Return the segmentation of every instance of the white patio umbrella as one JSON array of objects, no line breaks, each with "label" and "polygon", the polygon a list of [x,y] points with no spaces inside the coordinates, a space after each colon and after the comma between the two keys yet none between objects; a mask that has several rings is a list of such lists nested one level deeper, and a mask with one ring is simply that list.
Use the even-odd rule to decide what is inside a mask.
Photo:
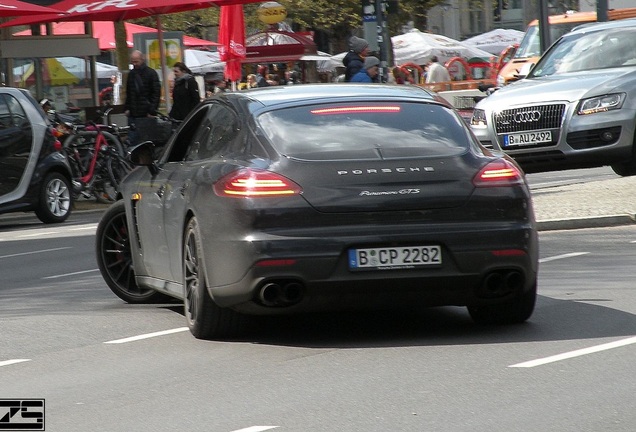
[{"label": "white patio umbrella", "polygon": [[460,57],[465,59],[476,58],[481,58],[488,60],[493,54],[472,46],[466,45],[458,41],[442,35],[422,32],[415,28],[407,33],[395,36],[391,38],[394,52],[394,61],[397,66],[406,63],[414,63],[418,65],[426,65],[432,56],[436,55],[441,63],[445,63],[450,59],[454,57]]},{"label": "white patio umbrella", "polygon": [[317,54],[312,54],[304,55],[299,59],[302,61],[316,61],[316,67],[319,72],[329,72],[334,71],[336,67],[343,67],[342,60],[335,59],[329,54],[321,51],[317,51]]},{"label": "white patio umbrella", "polygon": [[211,73],[224,72],[225,62],[220,61],[220,56],[218,52],[214,52],[191,49],[185,49],[185,65],[194,73],[200,74]]},{"label": "white patio umbrella", "polygon": [[495,29],[488,32],[463,40],[462,43],[488,52],[492,54],[499,55],[505,49],[510,46],[520,42],[525,33],[514,29]]},{"label": "white patio umbrella", "polygon": [[[57,59],[64,67],[68,71],[80,79],[90,79],[90,67],[87,71],[87,62],[85,59],[77,57],[57,57]],[[117,66],[105,64],[106,63],[96,62],[96,75],[98,79],[108,79],[112,76],[117,74],[119,70]]]}]

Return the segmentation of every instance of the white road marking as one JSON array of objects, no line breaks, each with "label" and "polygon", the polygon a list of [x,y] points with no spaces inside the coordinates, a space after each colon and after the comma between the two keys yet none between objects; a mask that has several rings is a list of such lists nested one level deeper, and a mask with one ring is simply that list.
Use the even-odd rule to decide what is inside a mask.
[{"label": "white road marking", "polygon": [[24,362],[31,361],[31,359],[11,359],[13,360],[0,361],[0,367]]},{"label": "white road marking", "polygon": [[98,224],[94,223],[93,224],[89,224],[81,225],[76,227],[72,226],[67,229],[66,231],[91,231],[96,230]]},{"label": "white road marking", "polygon": [[540,259],[539,258],[539,262],[542,263],[556,260],[570,258],[583,255],[589,254],[591,252],[575,252],[573,253],[564,254]]},{"label": "white road marking", "polygon": [[585,355],[620,347],[636,343],[636,336],[616,341],[591,347],[564,353],[540,359],[524,362],[509,366],[510,367],[523,368],[527,368],[544,365],[550,363]]},{"label": "white road marking", "polygon": [[280,427],[278,426],[252,426],[250,427],[233,431],[231,432],[259,432],[268,430]]},{"label": "white road marking", "polygon": [[13,254],[0,256],[0,259],[13,257],[22,256],[40,253],[45,253],[54,251],[58,251],[68,249],[73,249],[70,247],[62,247],[58,248],[55,248],[42,250],[20,253]]},{"label": "white road marking", "polygon": [[68,237],[90,235],[95,233],[98,223],[90,223],[88,224],[66,225],[54,230],[47,228],[40,228],[24,229],[0,233],[0,242],[26,240],[33,238],[45,238]]},{"label": "white road marking", "polygon": [[104,342],[106,344],[118,344],[136,341],[145,339],[155,337],[181,332],[188,331],[188,327],[181,327],[169,330],[155,332],[121,339]]},{"label": "white road marking", "polygon": [[45,277],[41,279],[54,279],[82,274],[88,273],[97,272],[100,270],[98,269],[93,269],[89,270],[81,271],[69,273]]},{"label": "white road marking", "polygon": [[31,234],[23,234],[16,237],[16,238],[20,239],[27,238],[39,237],[48,236],[55,234],[59,234],[61,232],[59,231],[41,231]]}]

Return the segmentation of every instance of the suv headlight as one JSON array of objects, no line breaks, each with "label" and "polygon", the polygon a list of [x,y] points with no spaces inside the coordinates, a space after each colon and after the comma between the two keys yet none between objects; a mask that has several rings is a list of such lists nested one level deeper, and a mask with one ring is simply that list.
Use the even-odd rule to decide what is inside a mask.
[{"label": "suv headlight", "polygon": [[486,127],[487,125],[486,112],[482,109],[474,109],[473,112],[471,119],[470,125],[473,126],[482,127]]},{"label": "suv headlight", "polygon": [[577,115],[585,115],[608,111],[621,108],[626,96],[626,93],[616,93],[582,100],[577,111]]}]

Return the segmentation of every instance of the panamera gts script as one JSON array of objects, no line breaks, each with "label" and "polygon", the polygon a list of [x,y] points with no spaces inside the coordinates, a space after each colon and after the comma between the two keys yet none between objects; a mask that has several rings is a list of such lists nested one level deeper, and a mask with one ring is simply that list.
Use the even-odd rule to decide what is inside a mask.
[{"label": "panamera gts script", "polygon": [[401,190],[379,191],[370,191],[366,190],[359,193],[359,196],[376,196],[397,195],[416,194],[420,193],[420,189],[399,189]]},{"label": "panamera gts script", "polygon": [[45,431],[45,399],[0,399],[0,431]]}]

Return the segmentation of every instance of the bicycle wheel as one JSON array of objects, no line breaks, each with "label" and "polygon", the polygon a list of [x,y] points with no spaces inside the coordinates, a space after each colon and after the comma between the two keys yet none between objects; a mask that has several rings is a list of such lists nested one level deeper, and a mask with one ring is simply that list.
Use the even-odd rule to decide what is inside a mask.
[{"label": "bicycle wheel", "polygon": [[107,159],[107,168],[109,176],[110,181],[110,185],[116,190],[116,194],[118,193],[122,181],[132,169],[130,165],[120,157],[113,155]]},{"label": "bicycle wheel", "polygon": [[112,165],[113,156],[109,153],[102,155],[102,156],[98,163],[98,168],[96,169],[95,176],[92,186],[93,195],[99,203],[111,203],[117,200],[118,182],[113,181],[110,172],[109,165]]},{"label": "bicycle wheel", "polygon": [[94,154],[94,147],[95,143],[94,138],[85,134],[76,133],[69,136],[63,143],[63,151],[70,165],[72,174],[73,180],[80,181],[84,175],[88,172],[91,160]]}]

